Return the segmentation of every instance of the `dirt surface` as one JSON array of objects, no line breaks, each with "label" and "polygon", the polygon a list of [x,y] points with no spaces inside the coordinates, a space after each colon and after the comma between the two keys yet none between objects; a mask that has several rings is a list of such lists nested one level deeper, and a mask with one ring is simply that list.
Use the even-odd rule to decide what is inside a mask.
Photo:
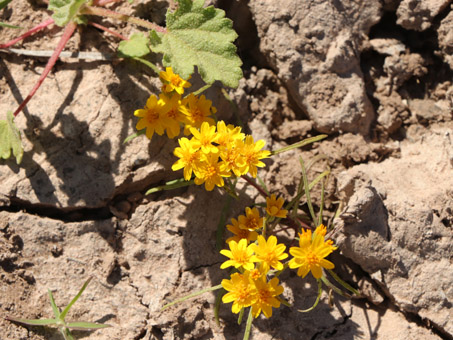
[{"label": "dirt surface", "polygon": [[[299,156],[306,161],[321,154],[324,158],[311,169],[311,178],[330,167],[330,181],[326,189],[326,222],[341,208],[333,237],[340,250],[331,257],[341,277],[360,290],[365,298],[350,300],[324,293],[319,306],[311,313],[296,312],[312,305],[317,286],[313,279],[302,280],[293,273],[283,273],[284,296],[295,308],[282,307],[274,311],[272,319],[259,318],[253,325],[252,339],[404,339],[453,340],[453,70],[453,14],[451,0],[311,1],[290,0],[210,1],[226,11],[238,33],[237,47],[244,64],[244,76],[238,89],[228,89],[247,132],[265,141],[270,151],[324,132],[329,135],[325,141],[273,157],[259,173],[271,191],[290,199],[296,192],[300,174]],[[228,305],[221,309],[219,326],[213,315],[214,294],[209,293],[162,311],[163,304],[197,290],[218,284],[226,275],[219,267],[223,260],[215,245],[217,225],[228,196],[218,189],[208,194],[203,187],[191,187],[145,196],[147,188],[182,176],[171,170],[176,142],[165,137],[137,138],[125,145],[122,141],[135,130],[134,110],[143,106],[150,93],[159,93],[159,82],[151,71],[129,60],[94,61],[62,58],[17,121],[22,132],[25,154],[20,167],[11,161],[0,160],[0,339],[62,339],[58,332],[50,328],[24,327],[3,320],[8,315],[29,318],[48,318],[52,313],[46,290],[51,289],[59,306],[67,304],[90,275],[94,278],[69,315],[70,319],[104,322],[114,327],[94,332],[75,332],[77,339],[242,339],[245,326],[239,327]],[[0,50],[0,115],[17,107],[43,71],[47,58],[21,56]],[[41,1],[15,0],[1,14],[0,20],[30,28],[50,16]],[[79,28],[66,49],[114,54],[119,40],[90,26]],[[112,5],[113,9],[163,24],[168,2],[155,0]],[[14,47],[29,50],[53,50],[63,31],[51,27]],[[239,181],[240,199],[233,203],[227,218],[235,217],[260,198],[256,190]],[[219,118],[235,124],[237,119],[217,84],[206,92],[219,111]],[[116,27],[126,36],[138,28],[105,20],[104,25]],[[0,29],[1,43],[17,35],[16,30]],[[295,233],[282,231],[278,235],[289,246]],[[315,208],[320,206],[320,188],[313,192]],[[194,76],[194,88],[202,85]]]}]

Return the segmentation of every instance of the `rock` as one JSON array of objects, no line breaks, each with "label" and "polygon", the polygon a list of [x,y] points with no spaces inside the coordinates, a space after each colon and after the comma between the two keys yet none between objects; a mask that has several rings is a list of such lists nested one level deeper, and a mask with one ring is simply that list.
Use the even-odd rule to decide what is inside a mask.
[{"label": "rock", "polygon": [[[274,1],[250,1],[249,6],[257,26],[258,34],[261,40],[260,47],[271,66],[282,80],[297,104],[314,122],[314,127],[321,132],[343,131],[366,134],[374,116],[373,108],[366,95],[360,67],[359,53],[361,44],[370,27],[380,20],[380,1],[369,1],[362,3],[347,1],[334,6],[330,1],[319,1],[315,3],[301,2],[296,0]],[[353,16],[354,25],[349,22]]]},{"label": "rock", "polygon": [[449,0],[426,0],[422,1],[416,0],[403,0],[398,7],[397,12],[398,20],[397,18],[397,23],[406,29],[419,31],[423,31],[430,27],[435,16],[441,12],[450,2]]},{"label": "rock", "polygon": [[433,323],[444,332],[451,334],[453,330],[453,309],[449,301],[453,300],[453,290],[450,283],[453,279],[453,271],[450,261],[453,245],[451,229],[451,207],[453,203],[453,179],[451,175],[453,168],[446,156],[451,152],[453,145],[449,135],[453,131],[447,126],[438,125],[426,130],[423,134],[408,132],[408,140],[401,144],[401,158],[388,158],[382,162],[357,165],[343,172],[338,178],[338,187],[346,207],[340,218],[344,224],[344,235],[337,240],[343,254],[350,258],[368,272],[395,303],[404,311],[417,314]]},{"label": "rock", "polygon": [[442,56],[445,61],[449,64],[451,69],[453,69],[453,11],[450,12],[441,22],[439,27],[437,31],[438,40],[439,42],[439,46],[442,52]]}]

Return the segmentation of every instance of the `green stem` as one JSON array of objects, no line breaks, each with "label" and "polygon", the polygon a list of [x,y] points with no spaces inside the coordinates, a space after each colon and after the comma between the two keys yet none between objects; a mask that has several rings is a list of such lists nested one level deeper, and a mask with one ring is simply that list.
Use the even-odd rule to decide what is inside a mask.
[{"label": "green stem", "polygon": [[318,304],[319,303],[322,292],[322,283],[320,279],[317,280],[318,284],[318,294],[316,299],[314,303],[310,308],[303,310],[297,310],[300,312],[309,312],[313,310]]},{"label": "green stem", "polygon": [[325,135],[321,135],[309,138],[288,146],[271,152],[271,155],[274,155],[291,150],[297,148],[302,147],[311,143],[313,143],[321,140],[327,137],[327,135],[323,134]]},{"label": "green stem", "polygon": [[125,22],[128,22],[151,30],[155,30],[157,32],[165,33],[167,32],[166,28],[162,27],[158,25],[142,19],[127,15],[115,12],[104,8],[85,5],[80,8],[79,13],[86,15],[93,15],[111,18]]},{"label": "green stem", "polygon": [[187,181],[186,182],[184,178],[180,178],[182,179],[179,179],[167,182],[165,185],[158,186],[150,189],[144,194],[147,195],[160,191],[176,189],[194,184],[194,180]]},{"label": "green stem", "polygon": [[138,57],[131,58],[142,63],[152,69],[155,73],[159,75],[161,71],[156,65],[142,58]]},{"label": "green stem", "polygon": [[219,285],[207,288],[188,295],[165,305],[162,307],[161,311],[177,303],[182,302],[189,299],[203,294],[207,292],[214,291],[222,288],[222,286],[220,283]]},{"label": "green stem", "polygon": [[193,95],[197,96],[212,86],[212,84],[207,84],[196,91],[192,93]]},{"label": "green stem", "polygon": [[310,214],[315,225],[316,226],[317,221],[312,204],[310,194],[310,190],[308,182],[308,179],[306,171],[304,162],[302,158],[299,159],[301,165],[303,178],[305,193]]},{"label": "green stem", "polygon": [[247,320],[246,327],[243,340],[248,340],[250,336],[251,332],[251,327],[253,319],[252,308],[253,307],[250,307],[249,314]]}]

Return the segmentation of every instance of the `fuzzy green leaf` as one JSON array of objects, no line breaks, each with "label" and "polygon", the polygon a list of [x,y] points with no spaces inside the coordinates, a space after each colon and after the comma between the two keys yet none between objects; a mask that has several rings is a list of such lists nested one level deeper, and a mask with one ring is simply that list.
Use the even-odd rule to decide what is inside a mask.
[{"label": "fuzzy green leaf", "polygon": [[23,148],[21,143],[21,139],[20,132],[14,123],[14,116],[10,110],[7,114],[7,120],[0,120],[0,158],[7,159],[11,156],[11,149],[13,152],[13,154],[16,158],[16,163],[20,165],[23,155]]},{"label": "fuzzy green leaf", "polygon": [[55,13],[51,16],[54,20],[56,25],[60,26],[64,26],[76,16],[79,10],[82,5],[88,2],[88,0],[50,0],[47,8]]},{"label": "fuzzy green leaf", "polygon": [[150,38],[152,51],[158,53],[163,53],[163,65],[172,67],[177,74],[186,80],[194,71],[194,66],[198,66],[198,71],[205,82],[210,84],[217,80],[230,87],[237,87],[239,81],[242,77],[242,71],[240,67],[242,63],[236,52],[236,48],[233,42],[238,36],[232,27],[232,20],[225,18],[225,12],[212,6],[203,8],[204,0],[178,0],[179,8],[174,12],[166,12],[167,33],[159,33],[151,30]]},{"label": "fuzzy green leaf", "polygon": [[119,42],[118,53],[119,57],[128,57],[132,58],[137,57],[142,57],[150,53],[150,50],[148,46],[148,39],[144,34],[140,33],[135,33],[127,40]]}]

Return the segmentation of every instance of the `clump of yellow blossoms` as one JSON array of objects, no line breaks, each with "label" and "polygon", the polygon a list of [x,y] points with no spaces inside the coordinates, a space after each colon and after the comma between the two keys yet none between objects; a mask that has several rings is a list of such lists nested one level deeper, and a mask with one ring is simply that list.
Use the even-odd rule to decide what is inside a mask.
[{"label": "clump of yellow blossoms", "polygon": [[229,250],[221,250],[220,253],[229,258],[221,265],[221,269],[233,267],[240,272],[232,274],[229,280],[223,280],[221,285],[228,293],[224,295],[222,301],[226,303],[233,302],[232,313],[238,313],[244,308],[251,307],[253,317],[258,317],[262,312],[267,317],[272,316],[272,308],[278,308],[282,302],[279,297],[285,289],[280,285],[277,277],[270,277],[279,271],[283,271],[286,267],[299,268],[298,275],[303,277],[311,270],[315,278],[319,279],[322,275],[322,268],[331,269],[335,266],[324,258],[336,248],[330,240],[324,241],[326,228],[322,225],[317,228],[312,237],[311,230],[301,230],[299,247],[290,247],[290,254],[295,257],[285,264],[281,262],[288,258],[285,244],[278,244],[277,236],[271,235],[266,239],[264,235],[258,235],[259,232],[264,233],[264,227],[267,220],[275,217],[286,218],[287,210],[283,209],[284,199],[272,195],[266,199],[266,217],[261,217],[258,208],[246,208],[246,215],[240,215],[238,219],[232,218],[232,225],[227,225],[227,229],[236,235],[227,239]]},{"label": "clump of yellow blossoms", "polygon": [[224,179],[233,176],[239,177],[248,173],[255,178],[257,174],[257,168],[266,166],[261,160],[270,156],[270,151],[262,150],[265,144],[263,140],[254,141],[252,136],[242,133],[241,128],[226,124],[222,120],[216,123],[212,116],[216,111],[211,101],[206,99],[204,95],[199,97],[191,93],[183,99],[184,89],[192,85],[173,72],[171,68],[167,67],[165,72],[160,72],[160,78],[163,83],[162,92],[158,98],[154,95],[150,96],[144,109],[135,110],[134,115],[140,118],[136,126],[138,130],[146,129],[146,135],[150,140],[154,134],[162,135],[166,132],[168,138],[174,138],[180,135],[181,126],[184,126],[184,135],[193,135],[190,139],[183,137],[178,140],[179,146],[174,151],[174,155],[180,159],[171,166],[174,171],[183,169],[184,179],[188,182],[195,175],[194,183],[198,185],[205,184],[206,190],[211,191],[215,186],[224,187]]}]

